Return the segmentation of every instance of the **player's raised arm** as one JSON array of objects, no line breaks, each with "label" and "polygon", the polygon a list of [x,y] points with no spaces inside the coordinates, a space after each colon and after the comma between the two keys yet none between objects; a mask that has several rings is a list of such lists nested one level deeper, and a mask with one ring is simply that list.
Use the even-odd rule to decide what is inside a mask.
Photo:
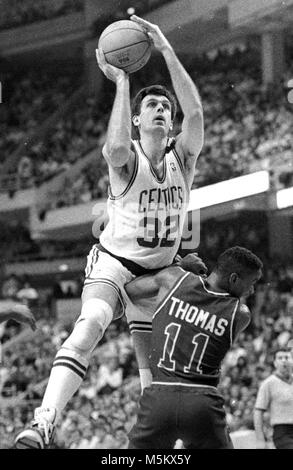
[{"label": "player's raised arm", "polygon": [[114,82],[116,86],[116,92],[113,106],[108,126],[106,141],[103,150],[103,155],[110,166],[114,168],[119,168],[127,164],[132,154],[131,149],[131,116],[130,101],[129,78],[128,74],[122,70],[107,63],[104,56],[102,49],[97,49],[96,52],[97,61],[99,66],[108,79]]},{"label": "player's raised arm", "polygon": [[204,133],[203,126],[203,113],[201,101],[197,88],[189,75],[177,57],[171,45],[158,26],[136,16],[132,14],[131,19],[145,28],[154,45],[162,54],[166,62],[171,78],[173,87],[182,110],[184,117],[182,125],[182,132],[179,136],[176,146],[184,159],[185,168],[194,167],[197,158],[203,146],[203,137]]}]

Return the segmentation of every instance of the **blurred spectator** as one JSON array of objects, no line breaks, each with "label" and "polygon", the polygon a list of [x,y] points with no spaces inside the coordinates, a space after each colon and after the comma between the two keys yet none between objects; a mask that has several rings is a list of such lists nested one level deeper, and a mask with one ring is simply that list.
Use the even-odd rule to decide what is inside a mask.
[{"label": "blurred spectator", "polygon": [[19,0],[1,0],[1,12],[0,29],[15,27],[49,19],[68,14],[75,11],[81,11],[83,8],[83,2],[80,0],[50,0],[50,2],[47,0],[24,0],[20,2]]},{"label": "blurred spectator", "polygon": [[101,365],[98,373],[97,382],[97,386],[96,384],[98,394],[110,393],[122,385],[123,377],[123,369],[119,365],[119,361],[116,355],[113,356],[108,354],[105,358],[105,363]]}]

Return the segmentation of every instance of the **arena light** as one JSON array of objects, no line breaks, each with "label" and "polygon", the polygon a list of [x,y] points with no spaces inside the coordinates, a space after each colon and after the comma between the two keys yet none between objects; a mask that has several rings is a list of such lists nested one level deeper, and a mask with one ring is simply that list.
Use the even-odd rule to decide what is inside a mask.
[{"label": "arena light", "polygon": [[59,271],[64,272],[66,272],[68,269],[69,268],[67,264],[63,264],[59,265]]},{"label": "arena light", "polygon": [[194,210],[238,199],[265,192],[269,189],[269,175],[268,171],[260,171],[255,173],[235,178],[222,182],[196,189],[191,191],[190,200],[188,211]]},{"label": "arena light", "polygon": [[276,193],[276,198],[277,208],[280,209],[286,208],[292,206],[293,206],[293,187],[291,187],[286,189],[280,190]]}]

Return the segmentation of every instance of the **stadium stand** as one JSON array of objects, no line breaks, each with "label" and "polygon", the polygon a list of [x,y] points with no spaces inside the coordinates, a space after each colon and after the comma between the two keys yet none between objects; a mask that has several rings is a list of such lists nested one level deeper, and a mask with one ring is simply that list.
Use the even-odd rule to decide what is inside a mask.
[{"label": "stadium stand", "polygon": [[26,0],[22,2],[18,0],[1,0],[0,7],[1,5],[1,14],[0,29],[10,29],[10,28],[22,26],[37,22],[54,18],[74,12],[83,10],[83,1],[79,0],[53,0],[49,2],[45,0]]}]

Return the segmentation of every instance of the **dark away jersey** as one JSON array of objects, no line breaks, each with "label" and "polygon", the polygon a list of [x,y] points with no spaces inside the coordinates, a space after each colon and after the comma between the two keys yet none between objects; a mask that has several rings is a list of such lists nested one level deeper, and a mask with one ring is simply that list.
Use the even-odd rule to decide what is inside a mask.
[{"label": "dark away jersey", "polygon": [[153,383],[180,383],[189,385],[198,384],[216,386],[219,379],[221,362],[233,342],[233,335],[235,328],[235,318],[239,303],[238,299],[227,293],[219,293],[209,290],[202,278],[191,273],[185,273],[176,283],[168,295],[160,305],[154,315],[152,325],[151,367],[153,376]]}]

